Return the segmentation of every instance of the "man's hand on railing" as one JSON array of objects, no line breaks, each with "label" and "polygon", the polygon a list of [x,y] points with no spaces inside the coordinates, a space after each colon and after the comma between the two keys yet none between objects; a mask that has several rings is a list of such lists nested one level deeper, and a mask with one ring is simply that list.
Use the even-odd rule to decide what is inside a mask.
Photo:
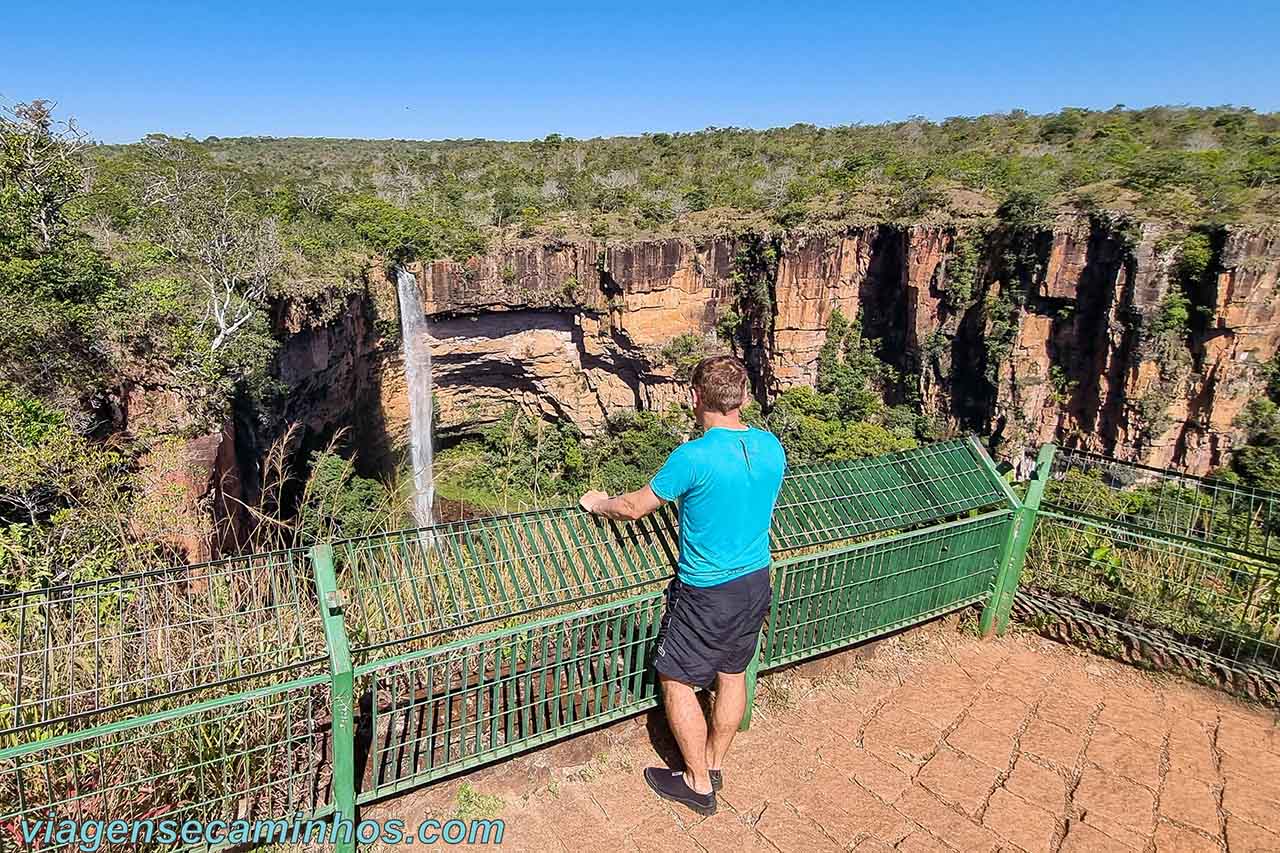
[{"label": "man's hand on railing", "polygon": [[582,508],[588,512],[593,513],[597,512],[597,507],[610,499],[606,492],[598,490],[590,490],[581,496],[579,503]]},{"label": "man's hand on railing", "polygon": [[587,491],[580,499],[580,506],[589,513],[617,520],[629,521],[641,518],[656,510],[662,503],[650,486],[646,485],[634,491],[611,498],[604,492],[596,490]]}]

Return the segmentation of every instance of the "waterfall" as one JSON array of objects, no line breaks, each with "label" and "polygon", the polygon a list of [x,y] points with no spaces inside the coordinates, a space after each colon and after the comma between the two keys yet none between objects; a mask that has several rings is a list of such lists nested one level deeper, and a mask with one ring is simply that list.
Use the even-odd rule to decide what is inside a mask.
[{"label": "waterfall", "polygon": [[410,414],[410,447],[414,486],[414,516],[418,526],[429,526],[432,522],[434,486],[432,468],[432,365],[427,323],[421,302],[416,277],[405,269],[397,268],[396,273],[400,310],[403,354]]}]

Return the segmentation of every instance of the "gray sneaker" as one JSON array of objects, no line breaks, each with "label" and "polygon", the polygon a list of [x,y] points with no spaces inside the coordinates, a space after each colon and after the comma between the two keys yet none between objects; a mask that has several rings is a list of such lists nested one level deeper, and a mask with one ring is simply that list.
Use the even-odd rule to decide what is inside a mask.
[{"label": "gray sneaker", "polygon": [[721,770],[708,770],[710,781],[714,792],[718,793],[721,789],[723,785],[723,778]]}]

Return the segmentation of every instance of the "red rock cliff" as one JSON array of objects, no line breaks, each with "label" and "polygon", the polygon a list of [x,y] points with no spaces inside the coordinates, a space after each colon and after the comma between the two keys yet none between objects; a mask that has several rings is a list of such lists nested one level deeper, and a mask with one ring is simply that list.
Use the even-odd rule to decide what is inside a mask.
[{"label": "red rock cliff", "polygon": [[[1142,319],[1154,316],[1172,287],[1177,245],[1168,226],[1149,223],[1124,236],[1100,221],[1064,217],[1036,238],[1037,268],[1030,282],[1001,281],[1002,234],[997,229],[983,236],[972,281],[960,281],[957,242],[955,231],[941,226],[876,226],[829,234],[668,239],[631,243],[514,243],[463,263],[440,261],[416,268],[431,326],[441,431],[464,432],[496,418],[513,402],[596,431],[610,412],[631,407],[660,408],[685,396],[661,352],[674,338],[692,333],[714,341],[718,322],[741,307],[742,266],[751,246],[767,245],[772,264],[754,272],[767,276],[771,307],[752,334],[742,338],[764,397],[815,379],[817,355],[833,308],[861,318],[865,335],[881,340],[881,354],[904,378],[895,394],[918,404],[947,428],[981,431],[1007,452],[1049,439],[1157,464],[1174,463],[1203,473],[1221,464],[1237,437],[1232,422],[1260,385],[1257,366],[1274,356],[1280,335],[1276,290],[1280,248],[1276,232],[1260,227],[1230,227],[1221,233],[1215,256],[1216,277],[1186,343],[1189,367],[1171,379],[1141,344]],[[349,317],[328,330],[301,336],[286,345],[287,380],[319,406],[296,405],[317,426],[339,424],[360,400],[360,420],[376,418],[394,446],[402,441],[407,410],[392,317],[379,329]],[[377,272],[369,280],[374,303],[394,309],[394,286]]]}]

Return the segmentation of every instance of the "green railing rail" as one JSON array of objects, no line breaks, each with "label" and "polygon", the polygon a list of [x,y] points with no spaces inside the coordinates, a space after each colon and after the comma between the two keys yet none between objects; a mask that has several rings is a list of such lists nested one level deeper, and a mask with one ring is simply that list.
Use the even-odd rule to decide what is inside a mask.
[{"label": "green railing rail", "polygon": [[1019,601],[1031,613],[1091,626],[1103,636],[1132,642],[1178,661],[1179,667],[1233,674],[1259,681],[1261,694],[1275,696],[1280,688],[1280,520],[1280,494],[1240,487],[1230,482],[1124,462],[1075,450],[1060,453],[1054,463],[1018,590]]},{"label": "green railing rail", "polygon": [[[358,805],[655,706],[658,693],[649,660],[660,622],[663,584],[674,569],[677,535],[675,514],[668,509],[633,525],[603,521],[573,509],[555,509],[411,530],[324,545],[7,596],[0,604],[0,836],[14,839],[19,821],[46,817],[224,819],[354,816]],[[1018,500],[978,443],[970,438],[854,462],[797,467],[786,478],[772,529],[774,601],[752,671],[780,666],[908,626],[961,607],[984,602],[984,625],[1003,630],[1035,506]]]}]

